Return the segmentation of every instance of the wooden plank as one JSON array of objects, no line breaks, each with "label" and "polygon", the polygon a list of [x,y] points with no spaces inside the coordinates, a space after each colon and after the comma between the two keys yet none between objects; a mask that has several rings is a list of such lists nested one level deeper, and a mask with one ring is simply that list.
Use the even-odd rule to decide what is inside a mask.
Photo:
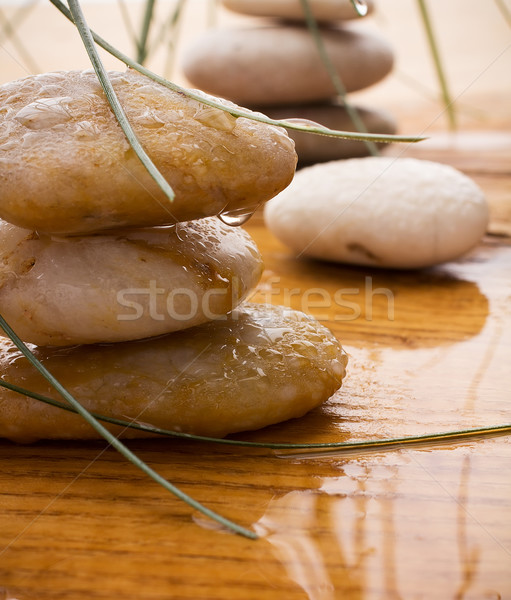
[{"label": "wooden plank", "polygon": [[[379,600],[383,598],[507,598],[511,596],[510,437],[505,436],[383,451],[299,455],[165,440],[129,442],[141,457],[170,480],[208,506],[254,530],[261,536],[257,542],[228,534],[165,492],[102,443],[43,443],[22,447],[0,440],[0,600],[110,600],[117,597],[136,600],[313,599]],[[252,440],[309,442],[360,440],[510,423],[511,295],[511,153],[506,142],[490,145],[465,137],[462,146],[427,145],[410,148],[411,155],[451,163],[471,175],[486,193],[492,212],[489,234],[473,252],[456,262],[416,272],[366,269],[297,259],[265,229],[261,212],[246,226],[262,250],[267,269],[253,299],[307,309],[333,330],[351,356],[346,384],[326,405],[303,418],[242,436]],[[437,106],[427,115],[409,104],[401,113],[398,98],[395,102],[406,133],[420,131],[439,114]],[[483,123],[500,134],[486,138],[505,140],[510,121]]]},{"label": "wooden plank", "polygon": [[[145,460],[203,503],[256,530],[262,538],[255,542],[225,533],[153,484],[103,444],[43,443],[26,447],[0,442],[0,580],[6,598],[30,599],[191,598],[293,598],[472,597],[505,597],[511,589],[511,531],[509,527],[511,442],[506,436],[457,444],[361,453],[300,456],[161,440],[130,443]],[[350,353],[349,375],[343,388],[323,407],[305,418],[244,436],[248,439],[283,441],[358,440],[511,422],[509,369],[511,329],[509,314],[511,247],[507,239],[490,237],[462,261],[418,272],[377,271],[297,259],[267,232],[259,218],[247,226],[263,252],[267,267],[255,298],[307,309],[331,327]],[[347,290],[348,306],[325,303],[340,290]],[[308,294],[308,306],[302,306],[306,290],[322,290],[327,296]],[[389,290],[393,299],[393,319],[389,318],[389,297],[378,289]]]}]

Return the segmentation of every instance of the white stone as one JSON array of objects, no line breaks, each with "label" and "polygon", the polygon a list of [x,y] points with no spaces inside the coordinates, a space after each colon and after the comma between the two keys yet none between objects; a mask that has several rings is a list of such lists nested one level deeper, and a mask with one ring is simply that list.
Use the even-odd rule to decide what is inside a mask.
[{"label": "white stone", "polygon": [[369,157],[319,164],[299,171],[291,185],[270,202],[265,211],[265,221],[271,231],[298,254],[332,261],[395,268],[420,268],[455,259],[474,247],[485,233],[488,221],[488,207],[482,191],[471,179],[448,165],[408,158]]},{"label": "white stone", "polygon": [[[183,71],[190,82],[205,91],[247,106],[263,106],[328,100],[337,94],[330,77],[321,59],[313,38],[306,27],[297,25],[276,25],[271,26],[230,29],[213,29],[205,33],[193,46],[188,49],[183,62]],[[326,50],[347,92],[363,89],[378,82],[390,72],[393,62],[393,54],[387,42],[373,33],[365,33],[346,28],[322,28],[321,33]]]},{"label": "white stone", "polygon": [[[302,3],[298,0],[223,0],[223,5],[230,10],[240,13],[253,16],[278,17],[293,20],[305,21]],[[310,0],[310,7],[315,18],[319,21],[327,21],[344,20],[360,18],[360,15],[354,10],[351,0]],[[373,0],[366,0],[365,3],[367,7],[367,15],[373,11],[374,5]]]}]

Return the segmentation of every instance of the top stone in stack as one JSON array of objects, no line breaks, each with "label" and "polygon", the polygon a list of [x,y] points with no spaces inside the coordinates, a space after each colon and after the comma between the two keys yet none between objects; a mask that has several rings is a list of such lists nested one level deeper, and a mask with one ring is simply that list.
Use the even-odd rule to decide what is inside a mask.
[{"label": "top stone in stack", "polygon": [[[296,117],[315,121],[334,129],[354,131],[354,126],[339,100],[338,95],[306,25],[301,0],[224,0],[224,7],[248,15],[275,18],[271,22],[233,29],[214,29],[206,33],[188,51],[183,64],[184,73],[192,84],[206,91],[263,112],[269,116],[278,119]],[[320,26],[323,43],[347,93],[364,89],[383,79],[391,70],[393,63],[393,53],[387,42],[375,34],[358,31],[343,22],[358,17],[349,0],[309,0],[311,9]],[[368,154],[367,146],[363,143],[292,132],[300,162],[309,163]],[[396,133],[394,118],[382,111],[357,107],[368,131],[385,134]],[[373,10],[373,3],[369,2],[368,13]]]},{"label": "top stone in stack", "polygon": [[[93,71],[56,72],[33,76],[0,86],[0,218],[19,226],[47,234],[67,235],[88,234],[120,228],[159,226],[223,214],[249,213],[284,189],[293,178],[296,162],[294,146],[284,130],[245,118],[238,118],[158,84],[132,70],[123,73],[110,72],[110,80],[139,140],[155,164],[174,190],[175,198],[171,204],[150,176],[129,145],[111,110]],[[234,105],[217,98],[209,98],[235,109]]]}]

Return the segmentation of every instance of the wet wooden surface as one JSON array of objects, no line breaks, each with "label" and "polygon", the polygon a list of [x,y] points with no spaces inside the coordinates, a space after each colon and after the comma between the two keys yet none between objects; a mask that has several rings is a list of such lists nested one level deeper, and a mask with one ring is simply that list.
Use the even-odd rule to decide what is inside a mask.
[{"label": "wet wooden surface", "polygon": [[[260,539],[254,542],[225,532],[158,487],[102,443],[41,443],[26,447],[0,441],[0,598],[24,600],[69,599],[209,599],[242,598],[330,599],[433,598],[493,599],[511,597],[511,438],[499,437],[383,451],[297,455],[166,440],[142,441],[129,444],[156,470],[203,503],[259,533]],[[486,191],[494,214],[490,231],[479,247],[461,260],[423,271],[392,272],[298,260],[267,231],[259,214],[247,226],[263,252],[267,268],[254,299],[289,305],[313,313],[335,332],[350,354],[349,375],[341,391],[323,407],[305,418],[244,436],[255,441],[346,441],[427,433],[511,422],[511,241],[510,152],[498,171],[480,155],[477,165],[468,170]],[[459,161],[459,153],[452,151],[451,162]]]},{"label": "wet wooden surface", "polygon": [[[460,442],[360,452],[301,455],[164,440],[131,442],[129,446],[166,478],[211,508],[257,532],[261,538],[256,542],[225,532],[164,491],[103,443],[41,443],[24,447],[0,440],[0,600],[112,600],[181,600],[268,599],[355,600],[408,599],[491,600],[511,598],[511,437],[501,436]],[[455,262],[422,271],[391,272],[298,260],[266,230],[259,214],[247,226],[263,253],[267,268],[254,299],[308,310],[334,331],[350,355],[349,373],[343,388],[322,408],[301,419],[243,437],[253,440],[302,442],[365,440],[511,423],[511,123],[486,121],[456,142],[439,137],[409,153],[453,164],[473,177],[486,193],[492,209],[489,234],[473,252]],[[408,104],[399,108],[400,119],[413,118],[400,129],[417,132],[439,115],[439,106],[413,111]],[[498,114],[508,113],[507,98],[501,105],[489,102]],[[463,52],[459,63],[469,64]]]}]

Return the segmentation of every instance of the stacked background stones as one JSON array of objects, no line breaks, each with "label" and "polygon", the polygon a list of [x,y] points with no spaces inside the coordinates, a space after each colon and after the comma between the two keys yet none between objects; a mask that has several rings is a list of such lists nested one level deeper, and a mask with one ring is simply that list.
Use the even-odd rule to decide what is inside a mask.
[{"label": "stacked background stones", "polygon": [[[465,176],[449,167],[426,161],[369,156],[376,149],[364,143],[289,131],[294,139],[301,169],[288,187],[265,206],[264,218],[267,228],[297,255],[373,267],[420,268],[454,259],[471,249],[484,234],[488,218],[487,204],[481,190]],[[320,39],[327,57],[326,61],[306,17],[306,8],[301,0],[222,0],[225,8],[249,16],[245,27],[211,30],[203,35],[183,58],[183,73],[193,85],[278,119],[307,119],[337,130],[357,131],[342,99],[381,81],[393,68],[393,53],[388,43],[377,35],[363,30],[351,0],[309,0],[308,7],[319,27]],[[387,134],[396,133],[395,120],[383,111],[354,106],[369,132]],[[375,9],[369,0],[367,15]],[[328,60],[336,73],[329,73]],[[336,75],[341,86],[333,84]]]},{"label": "stacked background stones", "polygon": [[[193,46],[187,49],[183,62],[183,72],[191,84],[207,92],[218,95],[277,119],[292,118],[306,119],[338,130],[357,131],[322,60],[308,27],[300,0],[222,0],[226,8],[251,17],[246,27],[213,29],[202,35]],[[320,27],[321,37],[327,53],[347,94],[364,89],[383,79],[392,70],[393,54],[387,42],[373,33],[365,32],[349,21],[359,18],[349,0],[310,0],[310,7]],[[290,131],[289,135],[294,139],[300,165],[368,155],[370,151],[366,143]],[[386,112],[372,108],[354,106],[367,131],[374,133],[393,134],[397,131],[394,118]],[[368,1],[368,15],[375,6]]]}]

